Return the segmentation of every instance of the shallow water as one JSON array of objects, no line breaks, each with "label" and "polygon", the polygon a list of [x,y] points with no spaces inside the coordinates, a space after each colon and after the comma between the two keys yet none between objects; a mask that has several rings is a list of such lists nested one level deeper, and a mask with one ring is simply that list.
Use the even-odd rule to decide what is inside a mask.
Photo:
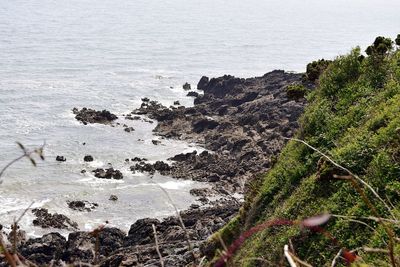
[{"label": "shallow water", "polygon": [[[66,214],[88,229],[106,220],[125,229],[137,218],[149,216],[164,216],[174,211],[155,183],[159,183],[169,191],[175,203],[183,210],[195,200],[188,192],[190,188],[202,185],[187,181],[180,181],[157,175],[131,174],[124,158],[145,157],[152,161],[165,159],[178,153],[195,149],[192,144],[162,139],[162,145],[156,147],[151,143],[154,124],[120,119],[122,123],[132,124],[136,131],[128,134],[120,128],[101,125],[83,125],[74,120],[71,109],[77,107],[105,108],[119,115],[138,107],[142,97],[147,96],[169,105],[178,100],[185,105],[191,105],[193,100],[187,97],[181,87],[187,81],[194,85],[202,75],[217,76],[227,73],[239,76],[257,76],[274,69],[303,71],[307,62],[321,57],[331,58],[358,45],[366,46],[378,35],[395,36],[400,29],[399,1],[365,0],[286,0],[245,1],[233,0],[173,0],[169,1],[141,0],[16,0],[0,2],[0,167],[20,154],[15,140],[34,148],[46,140],[47,161],[34,168],[26,161],[20,162],[7,171],[0,189],[0,224],[7,224],[34,200],[36,205]],[[109,163],[124,172],[123,181],[107,181],[96,179],[89,173],[81,175],[80,170],[105,166]],[[66,207],[66,199],[84,199],[99,203],[99,208],[92,213],[73,212]],[[33,217],[28,213],[23,222],[30,233],[40,234],[41,230],[28,226]],[[96,161],[89,164],[82,161],[85,154],[92,154]],[[57,163],[54,159],[57,154],[67,156],[67,163]],[[117,203],[108,201],[109,194],[119,195]]]}]

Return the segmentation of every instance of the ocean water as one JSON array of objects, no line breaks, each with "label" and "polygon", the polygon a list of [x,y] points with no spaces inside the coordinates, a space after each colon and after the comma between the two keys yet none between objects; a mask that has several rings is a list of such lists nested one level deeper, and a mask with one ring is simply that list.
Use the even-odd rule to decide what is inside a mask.
[{"label": "ocean water", "polygon": [[[151,161],[164,160],[175,154],[199,149],[196,145],[164,139],[159,147],[152,144],[154,124],[138,121],[125,121],[122,116],[140,105],[140,99],[146,96],[170,106],[176,100],[187,106],[192,105],[193,99],[186,97],[181,85],[187,81],[194,86],[202,75],[217,76],[228,74],[245,77],[262,75],[274,69],[284,69],[290,71],[304,71],[306,63],[319,58],[331,58],[347,52],[353,47],[360,45],[365,48],[378,34],[394,38],[400,31],[399,0],[246,0],[172,0],[166,1],[144,0],[15,0],[0,2],[0,168],[21,153],[14,141],[19,141],[32,149],[46,142],[46,161],[33,168],[27,159],[17,163],[5,173],[0,188],[0,224],[7,226],[31,203],[36,207],[44,206],[51,211],[65,214],[77,221],[82,229],[90,229],[107,220],[113,225],[126,229],[139,217],[162,217],[173,213],[173,209],[156,183],[169,192],[175,204],[183,210],[196,200],[189,194],[189,189],[207,185],[155,175],[132,174],[123,159],[137,156],[147,158]],[[75,120],[71,111],[73,107],[89,107],[97,109],[107,109],[121,116],[119,122],[134,126],[136,131],[128,134],[121,128],[102,125],[82,125]],[[90,172],[93,168],[106,166],[110,163],[124,173],[124,180],[114,181],[96,179]],[[67,208],[66,200],[82,199],[97,202],[100,206],[91,213],[76,212]],[[21,222],[29,234],[38,235],[45,231],[31,226],[32,215],[28,212]],[[85,154],[92,154],[96,160],[91,163],[82,162]],[[55,155],[64,155],[68,160],[64,163],[55,162]],[[119,199],[116,203],[108,200],[110,194],[118,195]],[[79,173],[83,169],[89,170],[86,174]]]}]

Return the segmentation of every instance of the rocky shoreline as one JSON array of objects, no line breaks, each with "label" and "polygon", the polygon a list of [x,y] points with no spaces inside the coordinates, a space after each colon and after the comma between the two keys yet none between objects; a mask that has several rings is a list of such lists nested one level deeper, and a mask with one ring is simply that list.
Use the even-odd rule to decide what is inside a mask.
[{"label": "rocky shoreline", "polygon": [[[204,147],[206,151],[178,154],[168,160],[173,164],[161,161],[151,164],[144,159],[132,159],[131,171],[147,172],[152,173],[157,172],[179,179],[189,179],[206,183],[212,186],[190,191],[202,205],[192,205],[190,209],[179,213],[185,228],[184,230],[177,216],[171,216],[161,221],[147,218],[136,221],[131,227],[127,235],[121,230],[105,226],[92,232],[73,232],[66,239],[56,232],[20,243],[18,249],[22,257],[38,265],[62,265],[62,262],[78,265],[82,263],[97,264],[101,266],[160,266],[160,260],[156,249],[153,224],[156,230],[159,247],[165,266],[185,266],[200,259],[207,253],[207,238],[222,227],[235,216],[240,207],[237,197],[245,193],[247,184],[257,175],[268,170],[285,142],[282,137],[291,137],[298,126],[297,121],[303,111],[306,101],[302,96],[287,96],[287,86],[302,83],[302,74],[273,71],[261,77],[242,79],[227,75],[222,77],[210,79],[203,76],[196,87],[205,94],[192,94],[195,98],[193,107],[184,107],[177,104],[168,108],[154,101],[144,98],[141,107],[124,116],[128,120],[137,119],[140,114],[158,122],[154,133],[165,138],[172,138],[194,142]],[[97,111],[85,108],[72,110],[82,124],[92,123],[111,124],[118,117],[107,111]],[[115,179],[123,179],[118,170],[98,169],[94,171],[98,178]],[[85,204],[73,202],[73,207],[86,210]],[[45,216],[56,216],[41,210],[38,214]],[[312,89],[312,84],[302,84]],[[184,89],[191,89],[186,83]]]}]

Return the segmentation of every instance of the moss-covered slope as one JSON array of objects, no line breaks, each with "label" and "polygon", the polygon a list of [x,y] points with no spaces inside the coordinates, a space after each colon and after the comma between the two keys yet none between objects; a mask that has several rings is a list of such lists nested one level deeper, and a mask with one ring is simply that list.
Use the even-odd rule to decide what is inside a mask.
[{"label": "moss-covered slope", "polygon": [[[365,252],[364,247],[387,250],[390,241],[382,223],[364,218],[377,215],[360,195],[355,186],[346,180],[334,178],[335,175],[349,175],[346,172],[335,167],[319,153],[299,142],[293,140],[288,142],[274,167],[258,181],[254,181],[239,216],[218,233],[227,245],[231,244],[239,235],[252,227],[269,220],[280,218],[292,220],[299,220],[322,213],[328,213],[334,215],[324,227],[339,243],[335,243],[324,235],[292,226],[270,227],[256,233],[246,240],[230,259],[227,266],[272,266],[286,261],[283,257],[283,248],[285,244],[293,243],[295,255],[314,266],[329,266],[341,247],[351,250],[357,250],[360,260],[370,266],[392,266],[388,254],[381,252],[377,253]],[[301,127],[296,137],[306,142],[326,154],[339,164],[348,169],[372,186],[390,207],[390,211],[364,186],[362,187],[380,217],[395,220],[400,218],[400,50],[396,50],[385,41],[389,49],[383,49],[379,42],[369,48],[367,57],[362,56],[359,48],[353,49],[350,54],[336,58],[322,75],[316,90],[308,95],[309,105],[301,120]],[[394,254],[400,258],[400,247],[397,239],[400,235],[399,223],[385,223],[394,233]],[[344,260],[339,260],[338,266],[346,265]]]}]

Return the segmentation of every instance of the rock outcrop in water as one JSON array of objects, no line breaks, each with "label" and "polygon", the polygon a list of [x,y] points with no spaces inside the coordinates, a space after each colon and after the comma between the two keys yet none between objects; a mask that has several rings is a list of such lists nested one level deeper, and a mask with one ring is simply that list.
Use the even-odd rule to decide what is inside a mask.
[{"label": "rock outcrop in water", "polygon": [[98,169],[93,170],[94,174],[95,177],[103,179],[114,179],[118,180],[123,179],[123,175],[120,171],[113,168],[104,169],[100,168],[96,168]]},{"label": "rock outcrop in water", "polygon": [[93,123],[108,124],[117,119],[119,118],[114,114],[107,110],[97,111],[93,109],[85,108],[85,107],[80,110],[76,108],[73,108],[73,114],[75,114],[75,118],[79,121],[83,123],[85,125],[89,123]]},{"label": "rock outcrop in water", "polygon": [[93,156],[89,155],[85,155],[84,157],[84,161],[87,162],[92,162],[94,160]]},{"label": "rock outcrop in water", "polygon": [[63,156],[58,155],[57,157],[56,155],[56,161],[61,162],[65,162],[66,160],[67,159]]},{"label": "rock outcrop in water", "polygon": [[184,90],[190,90],[191,89],[191,85],[190,84],[186,82],[183,86],[182,86]]},{"label": "rock outcrop in water", "polygon": [[49,213],[47,209],[41,208],[36,208],[32,210],[32,212],[36,217],[32,222],[34,226],[38,226],[42,228],[48,228],[63,229],[74,230],[78,229],[78,224],[70,219],[66,216],[62,214],[53,213],[55,214],[53,214]]},{"label": "rock outcrop in water", "polygon": [[97,208],[98,206],[98,204],[83,200],[76,200],[72,201],[68,201],[67,203],[69,208],[73,210],[80,211],[84,211],[89,212]]}]

